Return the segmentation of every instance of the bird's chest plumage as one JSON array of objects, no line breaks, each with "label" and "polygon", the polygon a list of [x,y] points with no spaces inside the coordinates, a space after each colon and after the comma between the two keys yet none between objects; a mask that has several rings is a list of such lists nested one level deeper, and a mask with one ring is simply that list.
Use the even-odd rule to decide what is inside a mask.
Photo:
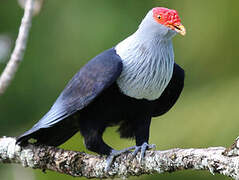
[{"label": "bird's chest plumage", "polygon": [[141,44],[135,47],[131,46],[126,50],[122,51],[121,49],[116,47],[117,52],[122,59],[123,63],[123,69],[121,74],[117,81],[117,83],[121,91],[126,95],[137,99],[141,99],[154,100],[160,97],[160,96],[168,84],[172,76],[173,70],[174,60],[173,49],[171,44],[161,44],[161,47],[156,46],[150,47]]}]

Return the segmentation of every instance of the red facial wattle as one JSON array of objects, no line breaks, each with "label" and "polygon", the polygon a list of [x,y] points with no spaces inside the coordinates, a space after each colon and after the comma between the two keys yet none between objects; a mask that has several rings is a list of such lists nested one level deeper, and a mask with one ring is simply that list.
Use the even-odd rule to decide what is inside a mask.
[{"label": "red facial wattle", "polygon": [[157,22],[170,28],[173,30],[174,30],[182,35],[184,35],[186,34],[186,30],[182,24],[181,25],[181,20],[176,10],[173,10],[165,8],[159,7],[157,7],[153,9],[153,16],[156,21]]}]

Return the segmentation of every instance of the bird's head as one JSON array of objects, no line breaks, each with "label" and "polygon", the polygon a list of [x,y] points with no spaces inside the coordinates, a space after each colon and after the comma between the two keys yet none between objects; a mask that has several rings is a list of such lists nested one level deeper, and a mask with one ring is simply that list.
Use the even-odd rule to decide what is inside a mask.
[{"label": "bird's head", "polygon": [[181,22],[180,18],[176,10],[172,10],[167,8],[161,7],[156,7],[149,11],[149,12],[144,19],[139,27],[139,29],[143,29],[146,30],[146,33],[153,33],[158,35],[171,37],[176,34],[178,33],[184,36],[186,34],[186,30],[184,26],[181,23]]},{"label": "bird's head", "polygon": [[153,8],[152,13],[153,11],[153,17],[156,22],[170,29],[175,31],[180,34],[184,36],[186,34],[186,30],[184,26],[181,23],[180,17],[179,16],[176,10],[173,10],[165,8],[159,7],[155,7],[157,8]]}]

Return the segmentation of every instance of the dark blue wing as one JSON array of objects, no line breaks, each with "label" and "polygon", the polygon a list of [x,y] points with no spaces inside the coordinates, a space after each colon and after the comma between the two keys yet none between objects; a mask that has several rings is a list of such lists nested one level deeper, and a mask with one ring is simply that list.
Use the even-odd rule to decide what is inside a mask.
[{"label": "dark blue wing", "polygon": [[112,83],[116,81],[122,70],[122,62],[120,57],[116,53],[115,49],[111,49],[107,50],[97,56],[90,61],[83,67],[81,69],[71,80],[67,85],[51,108],[49,112],[31,129],[22,135],[23,136],[29,135],[31,133],[36,131],[41,128],[47,128],[52,126],[65,119],[71,115],[87,106],[90,103],[105,89],[109,87]]},{"label": "dark blue wing", "polygon": [[174,69],[172,77],[169,83],[164,91],[160,97],[152,103],[153,105],[152,112],[152,116],[155,117],[162,115],[169,111],[171,109],[178,99],[183,89],[184,85],[184,80],[185,76],[184,71],[180,66],[175,63],[174,65]]}]

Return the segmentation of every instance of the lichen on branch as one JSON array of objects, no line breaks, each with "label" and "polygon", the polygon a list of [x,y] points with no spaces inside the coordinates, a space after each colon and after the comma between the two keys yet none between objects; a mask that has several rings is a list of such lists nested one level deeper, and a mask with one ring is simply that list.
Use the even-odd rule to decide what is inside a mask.
[{"label": "lichen on branch", "polygon": [[[105,171],[106,161],[106,157],[91,155],[82,152],[70,151],[48,146],[39,146],[29,145],[25,147],[21,147],[15,144],[16,140],[14,138],[4,137],[0,139],[0,163],[18,163],[25,167],[29,167],[35,169],[49,170],[77,177],[98,178],[105,178],[137,176],[145,174],[149,174],[170,172],[174,172],[180,170],[192,169],[195,170],[209,170],[212,174],[219,173],[235,179],[239,179],[239,170],[238,166],[239,162],[239,157],[236,153],[237,146],[233,146],[227,149],[223,147],[214,147],[202,149],[172,149],[164,151],[147,151],[144,160],[140,162],[140,153],[134,158],[131,153],[125,153],[115,159],[109,171]],[[233,152],[233,156],[226,154],[230,154]]]}]

